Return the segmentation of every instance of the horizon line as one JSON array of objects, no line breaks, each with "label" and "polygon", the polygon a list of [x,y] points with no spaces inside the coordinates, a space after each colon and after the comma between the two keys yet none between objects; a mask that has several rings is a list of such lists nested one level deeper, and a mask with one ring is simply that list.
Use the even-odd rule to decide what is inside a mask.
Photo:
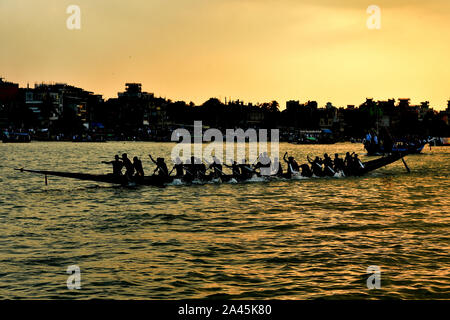
[{"label": "horizon line", "polygon": [[[105,94],[98,93],[92,90],[81,87],[81,85],[71,84],[65,81],[55,81],[51,80],[47,81],[34,82],[34,88],[38,85],[63,85],[72,86],[102,97],[105,101],[118,98],[118,94],[126,91],[117,91],[115,96],[109,96]],[[345,105],[336,106],[332,101],[327,101],[324,105],[331,103],[333,107],[340,108],[351,106],[358,107],[368,99],[372,99],[375,101],[387,101],[393,98],[395,102],[402,99],[409,99],[412,106],[418,106],[423,102],[430,102],[431,99],[427,98],[423,99],[419,99],[418,104],[416,104],[417,101],[407,97],[402,97],[382,99],[375,98],[375,96],[366,96],[360,100],[364,102],[357,104],[346,103]],[[222,95],[216,96],[211,96],[201,103],[198,103],[191,99],[177,99],[167,98],[167,95],[160,94],[158,97],[166,100],[170,100],[173,102],[180,102],[182,101],[188,104],[192,102],[197,106],[199,106],[211,99],[215,98],[222,102]],[[292,98],[279,100],[279,99],[272,98],[262,102],[255,102],[248,100],[247,104],[252,103],[250,104],[257,105],[263,103],[275,101],[279,102],[280,111],[286,109],[286,103],[290,101],[298,101],[302,104],[301,99]],[[25,87],[20,81],[16,82],[7,79],[3,76],[0,76],[0,78],[7,82],[18,84],[20,89],[25,89],[29,88],[30,82],[27,81]],[[445,101],[443,106],[434,107],[430,104],[429,108],[438,111],[445,111],[450,101],[450,95],[449,98]],[[231,99],[232,96],[225,96],[224,94],[225,100],[236,102],[236,101],[245,102],[245,100],[239,98],[237,99]],[[123,85],[130,84],[143,84],[142,82],[130,81],[124,81]],[[319,99],[312,99],[308,98],[302,101],[305,103],[311,101],[318,102]],[[157,95],[155,92],[149,92],[142,89],[142,93],[147,93]],[[280,105],[280,101],[284,101],[284,105]]]}]

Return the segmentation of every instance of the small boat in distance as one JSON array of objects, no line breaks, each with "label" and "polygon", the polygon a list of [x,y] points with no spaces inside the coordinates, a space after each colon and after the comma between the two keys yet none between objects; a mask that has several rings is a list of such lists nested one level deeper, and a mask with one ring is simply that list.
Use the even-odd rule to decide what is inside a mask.
[{"label": "small boat in distance", "polygon": [[292,138],[290,142],[294,144],[335,144],[336,140],[334,137],[333,132],[329,129],[323,129],[319,130],[302,130],[297,132],[296,136]]},{"label": "small boat in distance", "polygon": [[[430,143],[427,141],[410,142],[406,141],[397,141],[393,146],[390,152],[397,153],[395,152],[406,154],[420,154],[427,143]],[[367,155],[372,156],[381,155],[386,153],[384,146],[381,144],[372,144],[364,143],[364,147],[367,152]]]},{"label": "small boat in distance", "polygon": [[450,146],[450,137],[443,137],[441,138],[433,138],[431,142],[432,144],[432,146]]},{"label": "small boat in distance", "polygon": [[443,138],[441,139],[442,141],[442,146],[450,146],[450,139],[448,136],[447,138]]},{"label": "small boat in distance", "polygon": [[2,133],[2,142],[5,143],[27,143],[31,142],[31,137],[29,133],[14,132],[10,132],[6,131]]}]

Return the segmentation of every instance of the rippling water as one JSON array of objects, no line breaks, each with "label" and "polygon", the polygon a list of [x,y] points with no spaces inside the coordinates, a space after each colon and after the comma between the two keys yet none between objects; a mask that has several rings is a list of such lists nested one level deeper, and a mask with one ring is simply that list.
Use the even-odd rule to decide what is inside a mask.
[{"label": "rippling water", "polygon": [[[125,152],[145,158],[148,153],[169,157],[173,144],[167,143],[34,143],[28,144],[0,144],[0,153],[3,165],[0,169],[0,298],[98,298],[153,299],[208,298],[257,299],[372,298],[450,298],[450,237],[449,198],[450,148],[437,147],[406,158],[412,172],[407,175],[401,161],[360,178],[332,178],[217,185],[123,188],[94,183],[50,177],[48,186],[44,185],[43,177],[14,171],[10,167],[19,167],[100,173],[110,171],[109,167],[99,163],[118,153]],[[305,155],[353,151],[365,154],[360,144],[338,144],[330,146],[304,146],[280,144],[280,152],[289,151],[298,159],[304,159]],[[68,265],[78,265],[81,269],[81,289],[70,291],[66,285]],[[368,290],[366,268],[375,264],[381,268],[381,290]],[[152,165],[145,160],[145,168],[149,173]]]}]

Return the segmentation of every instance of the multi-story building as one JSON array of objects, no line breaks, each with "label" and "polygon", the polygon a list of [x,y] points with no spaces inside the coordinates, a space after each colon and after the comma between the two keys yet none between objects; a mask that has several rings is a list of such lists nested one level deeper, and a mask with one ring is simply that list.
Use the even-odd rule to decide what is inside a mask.
[{"label": "multi-story building", "polygon": [[9,82],[4,81],[3,78],[0,78],[0,128],[9,126],[9,114],[13,108],[17,107],[17,103],[19,94],[19,85],[15,83]]},{"label": "multi-story building", "polygon": [[80,121],[88,129],[95,114],[95,109],[103,102],[102,95],[95,95],[91,92],[72,86],[63,83],[49,84],[36,84],[33,89],[25,88],[25,104],[36,116],[44,126],[50,126],[55,122],[61,119],[62,117],[76,119]]},{"label": "multi-story building", "polygon": [[142,92],[142,85],[139,83],[125,83],[125,92],[119,92],[117,101],[119,109],[118,111],[119,123],[121,126],[127,130],[133,130],[154,124],[159,122],[158,116],[161,115],[162,110],[162,106],[155,102],[153,93]]}]

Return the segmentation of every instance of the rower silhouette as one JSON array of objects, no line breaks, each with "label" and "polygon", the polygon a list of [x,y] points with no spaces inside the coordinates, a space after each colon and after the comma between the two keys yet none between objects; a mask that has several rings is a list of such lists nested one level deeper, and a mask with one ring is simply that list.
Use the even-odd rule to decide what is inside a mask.
[{"label": "rower silhouette", "polygon": [[286,152],[283,157],[283,159],[287,164],[287,173],[289,178],[299,172],[299,166],[297,162],[295,161],[294,157],[290,156],[286,159],[288,153]]},{"label": "rower silhouette", "polygon": [[363,169],[364,167],[363,163],[360,160],[358,156],[359,155],[355,153],[353,156],[353,160],[354,166],[356,170]]},{"label": "rower silhouette", "polygon": [[131,180],[134,174],[135,169],[132,163],[127,156],[127,155],[125,152],[123,155],[122,153],[122,158],[123,164],[125,167],[126,171],[126,175],[129,180]]},{"label": "rower silhouette", "polygon": [[223,169],[222,165],[220,161],[217,157],[213,156],[213,164],[212,162],[209,166],[209,168],[214,170],[213,173],[215,179],[216,179],[221,177],[223,173]]},{"label": "rower silhouette", "polygon": [[139,160],[139,158],[135,156],[133,159],[133,165],[136,172],[136,176],[139,177],[144,177],[144,172],[141,160]]},{"label": "rower silhouette", "polygon": [[231,166],[226,164],[223,164],[227,167],[232,169],[232,177],[236,179],[236,180],[240,178],[241,174],[241,172],[240,167],[236,161],[233,161]]},{"label": "rower silhouette", "polygon": [[102,161],[103,164],[112,164],[113,168],[113,175],[120,176],[122,175],[122,169],[124,165],[122,161],[120,159],[118,155],[115,155],[115,159],[112,161]]},{"label": "rower silhouette", "polygon": [[[239,165],[241,173],[241,175],[243,178],[244,179],[248,179],[252,177],[255,172],[250,166],[247,162],[247,160],[246,159],[242,159],[241,164]],[[269,169],[270,171],[270,168]]]},{"label": "rower silhouette", "polygon": [[326,152],[324,155],[323,165],[324,163],[324,169],[323,173],[328,176],[334,176],[335,172],[333,168],[333,162],[332,160]]},{"label": "rower silhouette", "polygon": [[183,167],[184,167],[183,163],[179,157],[178,156],[175,160],[175,163],[170,173],[169,172],[169,176],[171,172],[175,170],[176,171],[175,178],[181,179],[184,175],[184,172]]},{"label": "rower silhouette", "polygon": [[260,175],[263,176],[269,176],[271,173],[271,167],[272,165],[271,160],[267,152],[264,152],[258,156],[258,160],[259,160],[255,166],[254,164],[254,168],[260,170]]},{"label": "rower silhouette", "polygon": [[[279,177],[283,177],[284,175],[283,168],[280,160],[278,159],[280,158],[274,158],[274,162],[273,162],[272,166],[276,172],[275,175]],[[277,167],[278,165],[278,169]]]},{"label": "rower silhouette", "polygon": [[206,170],[207,170],[206,166],[200,159],[196,158],[197,162],[196,166],[197,170],[197,178],[201,179],[202,180],[206,178]]},{"label": "rower silhouette", "polygon": [[353,171],[353,160],[352,155],[348,152],[346,152],[346,155],[344,161],[344,174],[347,175],[351,175]]},{"label": "rower silhouette", "polygon": [[322,177],[324,174],[322,170],[322,165],[323,161],[317,156],[315,158],[312,162],[308,155],[307,158],[307,159],[311,166],[313,174],[318,177]]},{"label": "rower silhouette", "polygon": [[304,177],[312,177],[313,173],[310,168],[308,164],[302,164],[300,167],[301,171],[301,175]]},{"label": "rower silhouette", "polygon": [[337,152],[333,161],[334,165],[334,169],[336,173],[337,172],[344,171],[345,166],[344,161],[343,159],[339,157],[338,153]]},{"label": "rower silhouette", "polygon": [[152,161],[157,166],[154,171],[153,173],[155,176],[156,172],[158,172],[158,176],[163,177],[167,177],[169,176],[169,172],[164,158],[157,158],[156,162],[149,153],[149,156]]},{"label": "rower silhouette", "polygon": [[186,172],[184,177],[187,181],[191,181],[195,179],[197,176],[197,167],[195,163],[196,162],[194,156],[191,156],[190,160],[186,161],[188,162],[184,164],[183,167]]}]

